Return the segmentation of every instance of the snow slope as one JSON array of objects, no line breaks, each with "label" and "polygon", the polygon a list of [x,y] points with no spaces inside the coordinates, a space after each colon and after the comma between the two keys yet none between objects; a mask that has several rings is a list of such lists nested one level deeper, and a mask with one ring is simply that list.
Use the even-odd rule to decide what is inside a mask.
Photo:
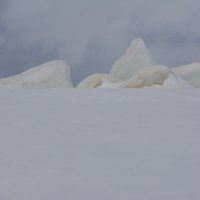
[{"label": "snow slope", "polygon": [[26,90],[0,89],[0,108],[1,112],[0,125],[0,200],[49,200],[62,199],[77,200],[81,199],[94,200],[131,200],[135,199],[162,200],[200,200],[199,190],[200,180],[200,142],[200,91],[195,89],[187,90],[168,90],[108,89],[94,90],[66,89]]},{"label": "snow slope", "polygon": [[47,63],[46,63],[36,67],[34,67],[22,73],[9,77],[0,79],[0,87],[21,88],[47,88],[68,87],[72,87],[72,84],[70,74],[70,67],[63,62],[61,61],[52,61]]}]

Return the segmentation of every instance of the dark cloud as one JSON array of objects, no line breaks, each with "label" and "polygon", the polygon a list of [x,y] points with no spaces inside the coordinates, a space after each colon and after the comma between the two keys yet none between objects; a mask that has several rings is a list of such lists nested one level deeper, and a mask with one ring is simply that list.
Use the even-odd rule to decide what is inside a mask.
[{"label": "dark cloud", "polygon": [[76,82],[93,72],[108,72],[111,67],[113,62],[121,55],[128,46],[133,38],[140,36],[144,39],[147,45],[150,49],[154,58],[159,62],[171,66],[180,65],[196,61],[200,61],[200,28],[199,24],[200,18],[199,8],[200,4],[198,0],[148,0],[100,0],[56,0],[20,0],[16,1],[10,0],[0,1],[0,28],[0,63],[2,75],[10,75],[24,70],[32,66],[54,59],[61,59],[70,64],[72,68],[73,78]]}]

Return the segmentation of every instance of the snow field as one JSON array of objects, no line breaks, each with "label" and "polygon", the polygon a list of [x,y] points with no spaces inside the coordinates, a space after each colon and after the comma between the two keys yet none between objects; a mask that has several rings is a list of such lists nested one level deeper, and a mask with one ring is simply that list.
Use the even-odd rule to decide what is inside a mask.
[{"label": "snow field", "polygon": [[134,199],[165,200],[196,200],[200,198],[199,188],[200,182],[200,148],[199,144],[200,136],[200,100],[200,91],[193,89],[188,90],[176,89],[172,90],[106,89],[96,90],[84,89],[37,89],[26,90],[0,89],[0,108],[1,112],[0,125],[1,129],[0,134],[0,199],[6,200],[65,199],[76,200],[81,199],[96,200],[130,200]]}]

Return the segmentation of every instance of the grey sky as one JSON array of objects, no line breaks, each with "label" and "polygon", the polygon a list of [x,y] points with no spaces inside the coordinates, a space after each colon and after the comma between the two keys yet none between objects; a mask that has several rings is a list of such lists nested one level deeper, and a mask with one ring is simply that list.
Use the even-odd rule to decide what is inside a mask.
[{"label": "grey sky", "polygon": [[190,63],[196,61],[200,61],[200,14],[199,10],[200,4],[199,0],[112,0],[27,0],[0,0],[0,75],[3,76],[11,75],[22,71],[28,68],[53,59],[61,59],[71,65],[73,81],[77,82],[89,74],[97,72],[108,72],[114,62],[125,50],[133,39],[139,36],[143,38],[146,44],[151,51],[153,56],[157,62],[171,66],[175,66]]}]

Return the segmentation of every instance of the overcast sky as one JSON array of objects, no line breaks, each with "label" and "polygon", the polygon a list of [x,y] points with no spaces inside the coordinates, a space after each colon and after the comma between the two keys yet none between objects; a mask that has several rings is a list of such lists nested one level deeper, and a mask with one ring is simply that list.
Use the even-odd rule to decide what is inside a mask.
[{"label": "overcast sky", "polygon": [[55,59],[62,59],[71,66],[73,81],[77,83],[81,79],[89,74],[97,72],[108,72],[116,59],[122,55],[133,39],[139,36],[143,38],[152,55],[157,62],[163,64],[170,66],[176,66],[198,61],[200,61],[200,0],[16,0],[0,0],[0,77],[15,74],[36,65]]}]

